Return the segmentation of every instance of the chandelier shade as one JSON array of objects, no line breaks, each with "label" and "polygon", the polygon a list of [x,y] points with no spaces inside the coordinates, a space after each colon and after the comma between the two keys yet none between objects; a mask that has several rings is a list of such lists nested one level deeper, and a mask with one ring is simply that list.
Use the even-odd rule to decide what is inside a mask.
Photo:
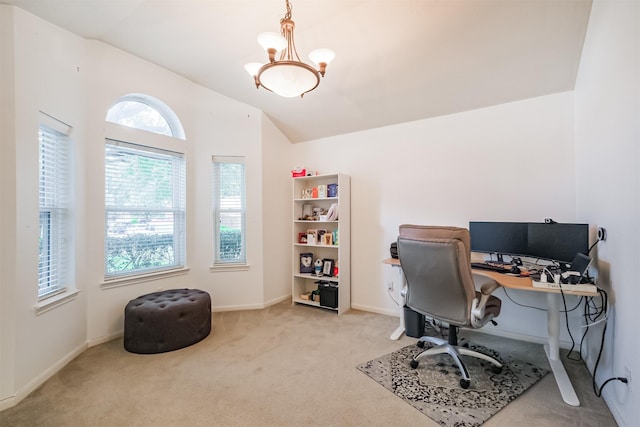
[{"label": "chandelier shade", "polygon": [[259,72],[260,78],[260,85],[266,89],[284,97],[295,97],[300,96],[316,88],[320,82],[320,77],[319,72],[309,65],[296,61],[279,61],[277,66],[274,66],[270,63],[263,66]]},{"label": "chandelier shade", "polygon": [[[263,64],[256,62],[248,63],[243,67],[253,77],[257,89],[261,87],[284,97],[301,97],[306,93],[312,91],[319,85],[321,76],[324,77],[327,65],[335,58],[335,54],[332,50],[325,48],[317,49],[311,52],[309,56],[312,62],[316,64],[317,69],[301,61],[296,50],[293,33],[295,24],[291,17],[291,4],[286,0],[287,12],[280,22],[281,28],[281,34],[270,32],[263,32],[258,35],[258,42],[267,53],[269,62]],[[278,51],[280,53],[277,60]]]}]

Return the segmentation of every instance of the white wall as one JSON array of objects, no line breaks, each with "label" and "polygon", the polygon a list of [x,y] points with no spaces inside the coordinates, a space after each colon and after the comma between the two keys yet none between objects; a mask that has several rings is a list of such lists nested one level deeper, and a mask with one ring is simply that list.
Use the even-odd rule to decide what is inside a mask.
[{"label": "white wall", "polygon": [[291,145],[289,141],[275,125],[263,114],[262,129],[263,140],[262,149],[263,166],[262,183],[262,196],[264,228],[263,232],[262,251],[264,263],[264,300],[266,304],[270,304],[291,298],[292,280],[291,273],[292,239],[292,184],[290,171],[293,167],[291,161]]},{"label": "white wall", "polygon": [[2,183],[8,190],[9,198],[2,201],[2,208],[11,229],[6,240],[2,239],[3,250],[11,254],[2,270],[7,281],[2,283],[3,317],[0,331],[3,346],[2,353],[10,363],[2,363],[1,382],[10,384],[11,389],[3,389],[1,404],[17,395],[18,399],[35,388],[45,378],[54,372],[86,347],[85,293],[81,293],[74,299],[55,310],[36,315],[34,308],[37,302],[39,210],[38,205],[38,141],[39,111],[43,111],[73,126],[71,137],[75,145],[84,128],[84,77],[77,69],[83,67],[84,48],[81,40],[66,33],[60,33],[52,26],[41,26],[37,20],[17,9],[2,7],[3,18],[13,30],[13,56],[6,56],[13,71],[13,80],[9,81],[15,96],[13,105],[2,111],[15,129],[2,144],[12,155],[13,164]]},{"label": "white wall", "polygon": [[[14,101],[14,60],[13,9],[0,4],[0,73],[0,206],[14,206],[16,200],[15,183],[15,173],[16,169],[15,158],[14,113],[13,109]],[[15,209],[0,209],[0,236],[2,236],[0,248],[0,402],[10,398],[14,389],[14,375],[4,375],[12,372],[15,356],[13,350],[15,333],[13,327],[13,290],[15,282],[16,264],[15,248],[16,242],[16,214]]]},{"label": "white wall", "polygon": [[[289,189],[290,181],[284,171],[277,177],[280,159],[263,168],[262,161],[275,159],[286,139],[268,127],[274,127],[259,110],[212,92],[168,71],[97,41],[87,41],[17,8],[0,5],[2,119],[1,224],[3,237],[0,243],[2,270],[0,274],[0,385],[0,410],[16,403],[88,346],[122,335],[124,306],[132,298],[158,289],[179,288],[200,288],[212,294],[214,310],[265,307],[265,288],[271,300],[289,294],[289,286],[282,286],[278,274],[266,286],[263,265],[263,208],[276,206],[268,203],[263,207],[264,174],[271,183]],[[175,111],[182,122],[187,138],[183,146],[187,164],[187,272],[182,275],[157,279],[125,286],[108,288],[104,286],[104,160],[105,116],[110,106],[120,97],[130,93],[144,93],[159,99]],[[38,222],[38,149],[37,136],[39,111],[43,111],[71,125],[76,171],[75,187],[74,232],[75,285],[81,292],[64,304],[39,315],[34,310],[37,298]],[[245,155],[247,171],[247,250],[250,268],[243,271],[213,273],[213,224],[211,192],[212,155]],[[290,233],[289,218],[272,212],[276,235],[288,237]],[[283,207],[279,196],[274,199],[282,212],[290,212],[288,205]],[[273,266],[290,265],[287,254]],[[263,139],[271,151],[263,157]]]},{"label": "white wall", "polygon": [[[324,139],[295,145],[293,163],[324,173],[339,172],[351,175],[352,210],[351,215],[352,307],[391,314],[398,313],[397,307],[387,293],[387,282],[399,280],[397,272],[381,263],[389,254],[389,244],[397,239],[398,225],[406,223],[467,226],[470,220],[542,221],[549,216],[560,222],[575,221],[575,190],[573,152],[573,93],[562,93],[446,116]],[[489,326],[484,330],[517,335],[541,342],[546,336],[546,318],[544,312],[515,306],[502,294],[498,294],[504,303],[497,327]],[[539,307],[546,307],[544,296],[510,290],[510,295],[518,301]],[[395,299],[401,284],[395,283]],[[568,338],[565,334],[562,338],[566,346]]]},{"label": "white wall", "polygon": [[[258,110],[212,92],[168,71],[97,41],[92,41],[88,44],[91,81],[88,90],[92,95],[89,101],[90,123],[88,139],[91,143],[84,159],[87,165],[86,181],[92,184],[84,196],[88,210],[87,217],[93,220],[87,231],[87,241],[90,246],[86,281],[89,285],[88,336],[91,343],[104,341],[117,336],[122,332],[124,303],[139,295],[163,289],[187,287],[205,290],[211,294],[214,310],[234,308],[263,308],[262,262],[261,161],[261,116]],[[108,109],[117,98],[129,93],[144,93],[156,97],[173,109],[182,122],[186,134],[185,149],[187,168],[187,265],[190,270],[186,275],[153,280],[130,286],[107,288],[103,287],[103,232],[104,118]],[[212,155],[228,155],[245,156],[247,172],[247,230],[249,237],[247,251],[250,268],[244,271],[215,272],[210,269],[213,259],[212,173]]]},{"label": "white wall", "polygon": [[[595,1],[592,9],[575,91],[575,110],[577,207],[579,219],[607,228],[608,238],[597,246],[598,283],[609,292],[611,306],[605,345],[596,377],[599,386],[608,378],[627,375],[625,368],[631,372],[632,381],[629,386],[616,381],[606,386],[603,394],[619,425],[636,426],[640,415],[638,389],[640,344],[637,338],[639,291],[638,270],[640,231],[640,82],[640,3],[632,1]],[[592,371],[597,357],[602,331],[600,326],[590,335],[588,365]]]}]

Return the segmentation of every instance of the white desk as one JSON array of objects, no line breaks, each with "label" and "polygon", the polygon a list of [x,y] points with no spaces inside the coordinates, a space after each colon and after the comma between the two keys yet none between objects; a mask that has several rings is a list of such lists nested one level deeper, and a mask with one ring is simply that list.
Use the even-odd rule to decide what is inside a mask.
[{"label": "white desk", "polygon": [[[544,346],[545,352],[564,402],[573,406],[580,406],[579,400],[572,385],[560,358],[559,351],[560,317],[560,309],[561,295],[559,290],[533,287],[531,279],[527,277],[517,277],[486,270],[473,270],[474,273],[490,277],[504,287],[514,289],[537,292],[545,292],[547,296],[547,321],[548,333],[547,342]],[[400,304],[400,326],[390,337],[395,340],[399,339],[405,330],[403,309],[405,301],[401,291]],[[571,290],[563,290],[565,295],[588,296],[598,296],[597,291],[591,292]],[[383,262],[396,267],[400,267],[399,260],[390,258]],[[403,286],[407,285],[402,274]]]}]

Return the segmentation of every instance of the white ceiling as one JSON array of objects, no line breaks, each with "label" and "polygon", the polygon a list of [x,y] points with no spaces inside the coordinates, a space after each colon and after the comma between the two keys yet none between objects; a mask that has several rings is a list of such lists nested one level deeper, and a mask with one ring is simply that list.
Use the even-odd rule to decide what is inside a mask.
[{"label": "white ceiling", "polygon": [[297,50],[304,61],[311,50],[320,47],[331,47],[337,55],[317,89],[300,98],[282,98],[263,89],[256,90],[253,80],[242,68],[246,62],[266,62],[266,55],[256,42],[256,35],[263,31],[279,31],[279,21],[285,12],[285,0],[0,0],[17,6],[86,38],[100,40],[171,70],[214,91],[262,109],[293,143],[447,114],[573,89],[592,0],[291,0]]}]

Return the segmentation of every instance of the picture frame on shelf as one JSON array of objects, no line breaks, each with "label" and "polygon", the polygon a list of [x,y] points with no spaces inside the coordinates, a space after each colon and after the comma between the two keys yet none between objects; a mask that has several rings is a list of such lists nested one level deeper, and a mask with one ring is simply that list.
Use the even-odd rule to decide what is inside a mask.
[{"label": "picture frame on shelf", "polygon": [[307,244],[307,233],[305,232],[301,232],[299,233],[298,234],[298,243],[301,244]]},{"label": "picture frame on shelf", "polygon": [[324,259],[323,262],[323,268],[322,272],[323,276],[333,277],[334,267],[334,262],[336,262],[332,259]]},{"label": "picture frame on shelf", "polygon": [[300,256],[300,273],[313,273],[314,269],[313,260],[313,253],[301,253]]},{"label": "picture frame on shelf", "polygon": [[322,236],[321,244],[324,245],[329,245],[329,246],[333,245],[333,234],[328,232]]},{"label": "picture frame on shelf", "polygon": [[307,236],[307,244],[309,245],[313,245],[317,244],[318,240],[318,236],[317,231],[318,230],[313,229],[307,230],[306,234]]}]

